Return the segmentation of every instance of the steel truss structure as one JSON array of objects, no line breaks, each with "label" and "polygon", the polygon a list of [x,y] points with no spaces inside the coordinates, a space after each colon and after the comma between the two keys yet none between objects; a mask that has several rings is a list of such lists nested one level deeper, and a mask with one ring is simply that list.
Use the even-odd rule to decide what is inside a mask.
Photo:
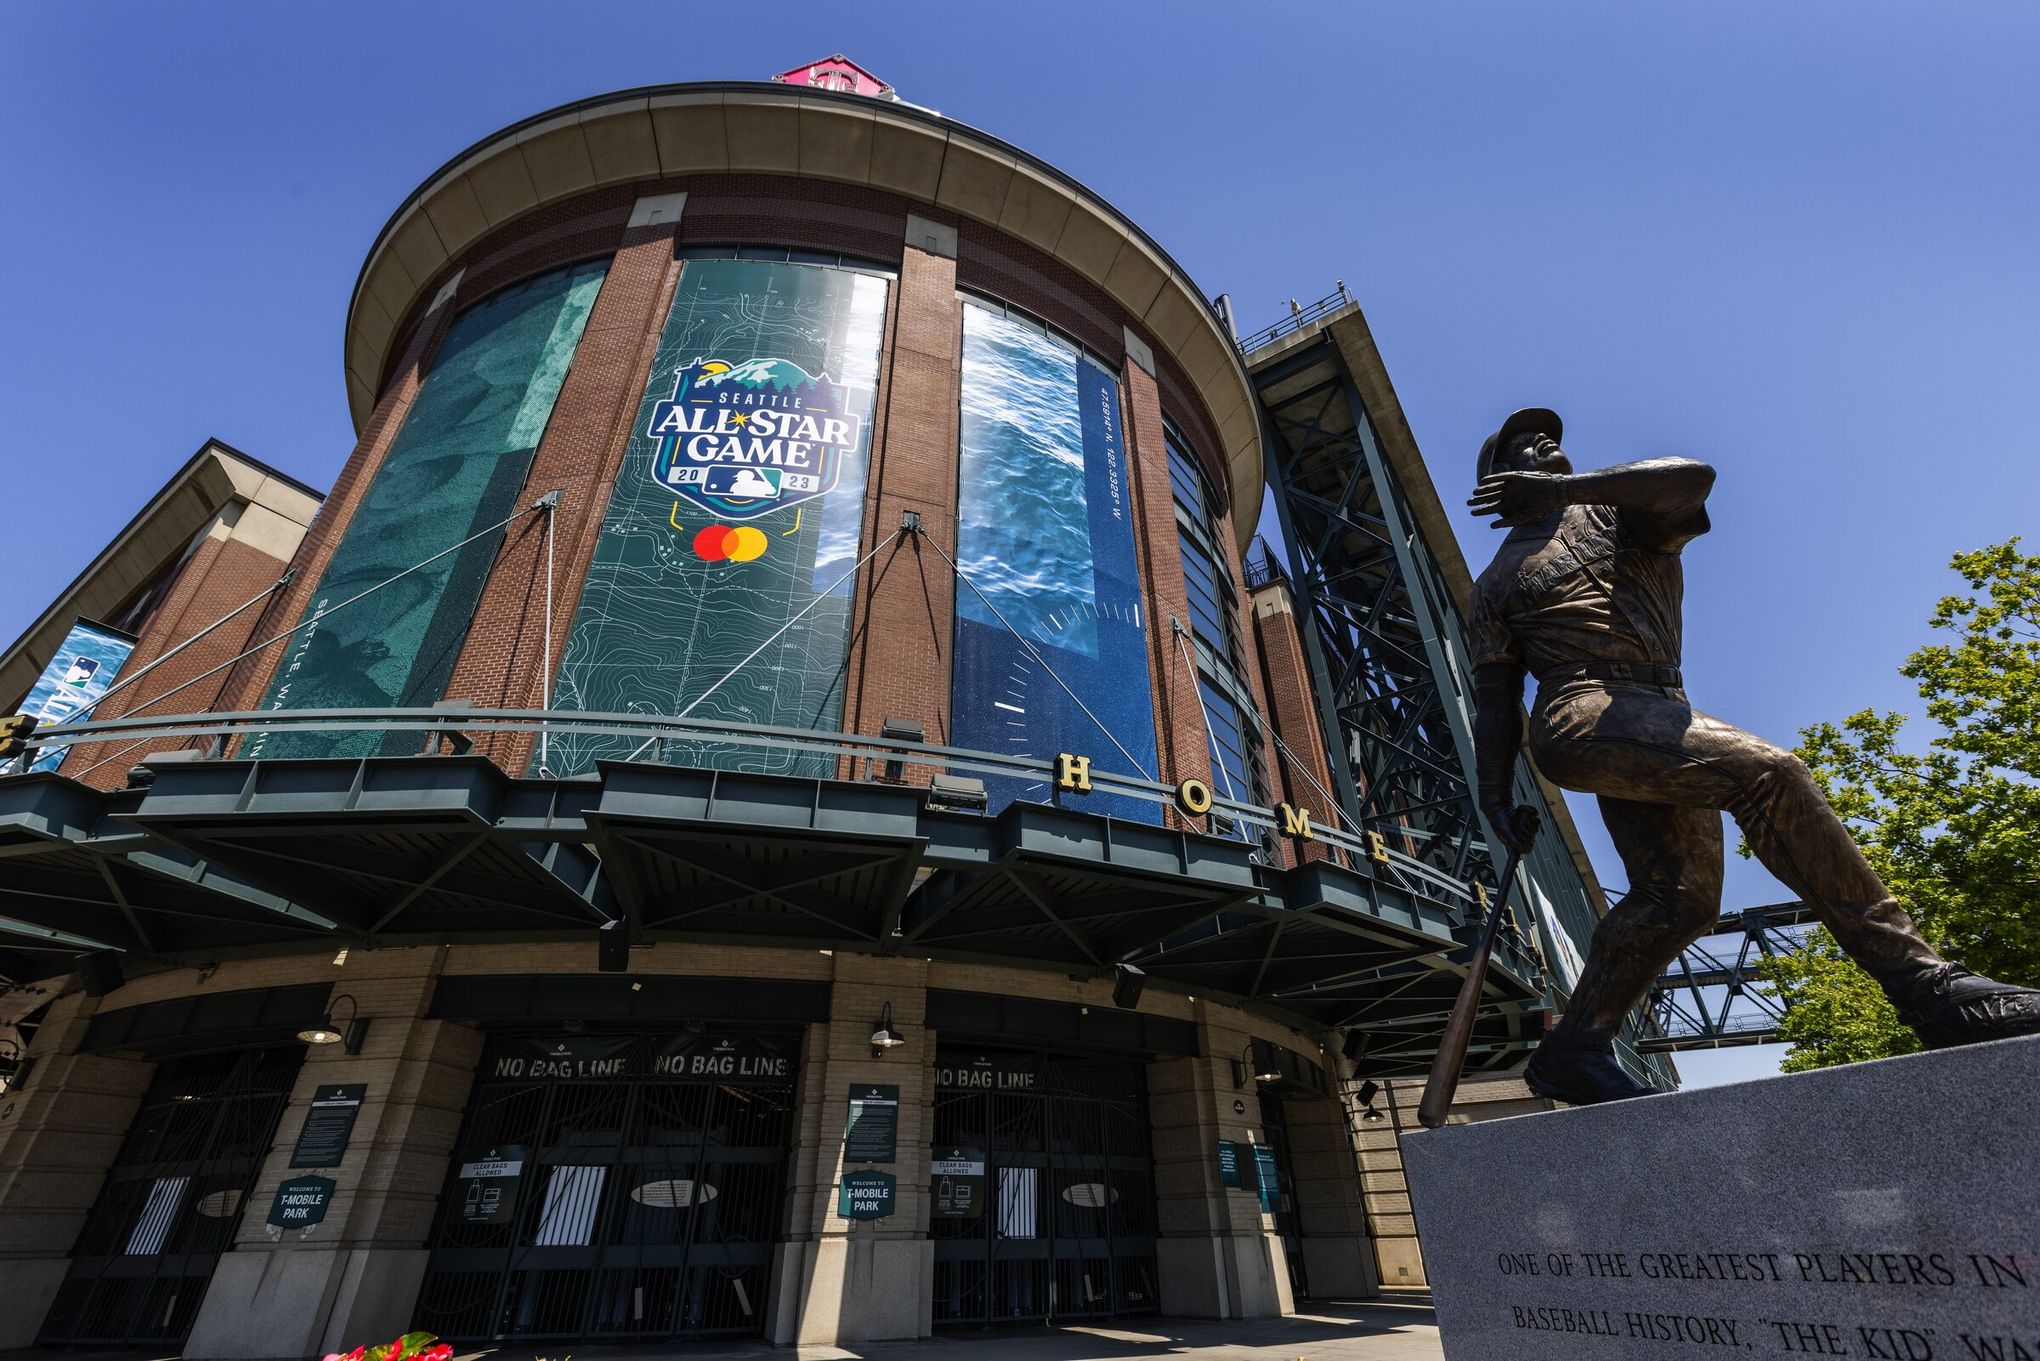
[{"label": "steel truss structure", "polygon": [[1762,960],[1800,950],[1816,918],[1806,904],[1796,901],[1752,908],[1723,916],[1711,932],[1686,950],[1654,984],[1647,1005],[1655,1032],[1637,1045],[1642,1052],[1665,1052],[1774,1043],[1789,1003],[1760,978]]},{"label": "steel truss structure", "polygon": [[[1451,878],[1495,884],[1499,861],[1477,807],[1473,766],[1471,677],[1458,598],[1437,550],[1420,527],[1408,487],[1379,434],[1380,420],[1363,395],[1360,370],[1375,354],[1364,321],[1342,291],[1299,314],[1298,326],[1246,356],[1263,409],[1268,472],[1283,549],[1258,544],[1248,568],[1255,585],[1280,575],[1294,592],[1327,746],[1333,753],[1335,790],[1356,830],[1378,832],[1409,856]],[[1542,944],[1551,999],[1561,1005],[1573,962],[1583,955],[1599,915],[1577,869],[1557,835],[1552,810],[1526,759],[1516,773],[1515,799],[1542,811],[1547,832],[1525,859],[1515,898],[1518,922]],[[1640,1056],[1641,1015],[1627,1032],[1624,1059],[1641,1073],[1662,1069]],[[1497,1064],[1521,1055],[1524,1038],[1498,1036]],[[1353,1029],[1369,1024],[1356,1013]]]}]

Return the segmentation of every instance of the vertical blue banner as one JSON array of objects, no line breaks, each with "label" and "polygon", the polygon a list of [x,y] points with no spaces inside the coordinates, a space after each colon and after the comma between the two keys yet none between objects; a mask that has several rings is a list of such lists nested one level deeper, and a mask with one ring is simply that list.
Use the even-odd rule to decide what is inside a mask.
[{"label": "vertical blue banner", "polygon": [[[135,637],[81,618],[77,620],[26,698],[20,712],[38,719],[40,728],[49,729],[82,712],[105,695],[135,647]],[[44,752],[28,769],[37,772],[55,771],[62,762],[67,750],[60,748]],[[86,713],[81,722],[93,716]]]},{"label": "vertical blue banner", "polygon": [[[1053,336],[977,305],[965,308],[957,559],[968,582],[958,587],[952,729],[953,745],[1045,760],[1064,750],[1092,756],[1093,769],[1151,778],[1158,766],[1147,633],[1134,540],[1130,486],[1117,379]],[[1049,782],[994,777],[986,780],[993,812],[1015,800],[1048,802]],[[1159,822],[1158,804],[1099,793],[1086,797],[1084,808],[1122,818]]]}]

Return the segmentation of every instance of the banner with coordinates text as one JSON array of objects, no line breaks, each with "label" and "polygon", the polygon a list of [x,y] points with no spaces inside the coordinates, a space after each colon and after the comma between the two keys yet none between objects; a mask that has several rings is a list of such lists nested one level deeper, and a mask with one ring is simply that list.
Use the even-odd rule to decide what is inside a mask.
[{"label": "banner with coordinates text", "polygon": [[[1151,778],[1157,764],[1146,622],[1135,552],[1132,501],[1117,379],[1063,341],[979,305],[964,307],[958,561],[969,583],[957,588],[953,744],[1047,761],[1061,751],[1089,754],[1096,769]],[[1096,792],[1084,799],[1085,810],[1152,822],[1161,818],[1158,804]],[[1048,781],[988,778],[991,811],[1017,800],[1047,802]]]}]

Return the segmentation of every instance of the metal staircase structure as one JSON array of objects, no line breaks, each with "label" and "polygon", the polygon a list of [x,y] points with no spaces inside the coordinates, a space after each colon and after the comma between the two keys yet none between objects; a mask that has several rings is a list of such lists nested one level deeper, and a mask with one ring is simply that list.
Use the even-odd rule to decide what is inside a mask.
[{"label": "metal staircase structure", "polygon": [[[1327,746],[1334,754],[1335,791],[1356,830],[1380,833],[1399,849],[1456,879],[1495,883],[1500,862],[1474,800],[1471,681],[1461,611],[1472,582],[1362,315],[1342,286],[1247,340],[1242,347],[1260,401],[1280,546],[1257,544],[1248,566],[1250,582],[1284,576],[1295,596]],[[1524,862],[1514,910],[1542,947],[1550,999],[1560,1006],[1601,912],[1590,869],[1555,792],[1547,792],[1524,761],[1516,774],[1516,799],[1541,809],[1547,831]],[[1641,1075],[1669,1076],[1641,1050],[1646,1029],[1640,1013],[1626,1034],[1621,1057]],[[1536,1034],[1499,1024],[1489,1037],[1523,1053]]]}]

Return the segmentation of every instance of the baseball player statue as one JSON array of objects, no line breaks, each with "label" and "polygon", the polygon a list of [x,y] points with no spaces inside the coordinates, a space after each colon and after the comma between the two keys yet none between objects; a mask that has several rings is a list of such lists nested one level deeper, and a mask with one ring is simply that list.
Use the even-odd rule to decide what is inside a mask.
[{"label": "baseball player statue", "polygon": [[1660,972],[1718,921],[1723,874],[1723,809],[1734,817],[1759,861],[1808,905],[1842,948],[1878,981],[1904,1021],[1931,1048],[2040,1032],[2040,992],[1996,983],[1939,956],[1878,877],[1797,756],[1690,706],[1681,678],[1682,547],[1710,528],[1705,504],[1716,474],[1703,462],[1665,457],[1576,474],[1559,443],[1563,427],[1555,412],[1535,407],[1515,412],[1481,448],[1473,508],[1509,533],[1473,590],[1468,630],[1476,696],[1475,751],[1481,809],[1506,847],[1526,848],[1539,830],[1535,810],[1510,804],[1512,777],[1525,736],[1521,699],[1526,674],[1538,681],[1527,738],[1538,770],[1565,789],[1594,793],[1629,880],[1629,891],[1601,922],[1563,1018],[1534,1053],[1524,1076],[1533,1091],[1565,1102],[1587,1104],[1649,1094],[1613,1058],[1611,1041]]}]

